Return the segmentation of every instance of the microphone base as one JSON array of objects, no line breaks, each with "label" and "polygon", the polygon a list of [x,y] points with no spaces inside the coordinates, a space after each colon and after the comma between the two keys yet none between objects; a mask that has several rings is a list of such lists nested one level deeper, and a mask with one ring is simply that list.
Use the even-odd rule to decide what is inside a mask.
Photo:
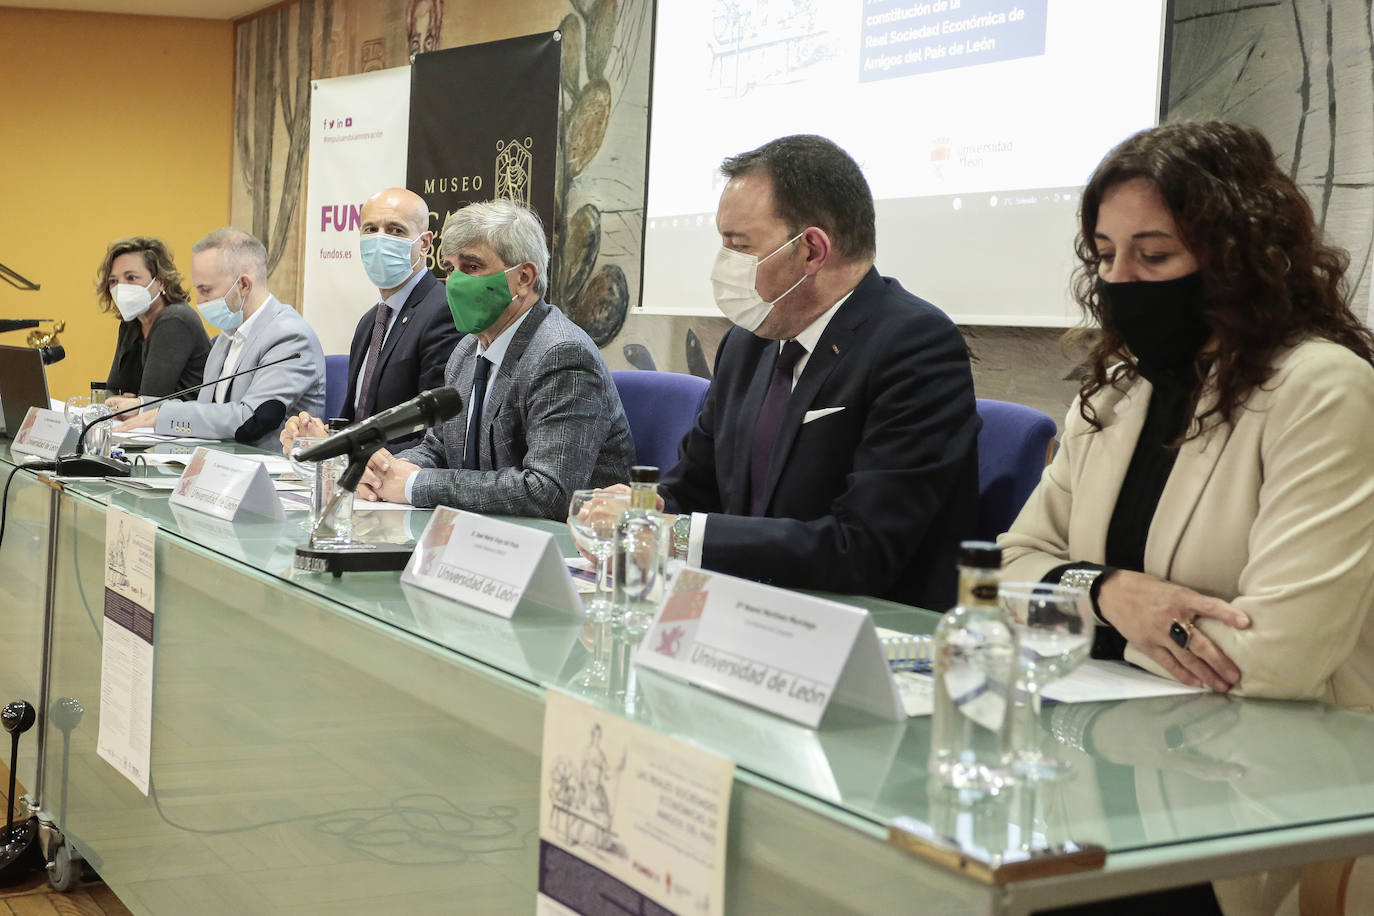
[{"label": "microphone base", "polygon": [[319,574],[328,573],[338,579],[344,572],[364,572],[401,571],[406,567],[414,550],[414,545],[356,541],[345,547],[320,547],[300,546],[295,549],[293,568],[300,571]]},{"label": "microphone base", "polygon": [[58,477],[131,477],[132,465],[126,461],[94,455],[82,455],[69,457],[59,457],[55,464],[55,472]]},{"label": "microphone base", "polygon": [[36,816],[15,822],[6,834],[4,828],[0,828],[0,887],[8,887],[20,883],[30,875],[44,867],[44,860],[38,841],[38,822]]}]

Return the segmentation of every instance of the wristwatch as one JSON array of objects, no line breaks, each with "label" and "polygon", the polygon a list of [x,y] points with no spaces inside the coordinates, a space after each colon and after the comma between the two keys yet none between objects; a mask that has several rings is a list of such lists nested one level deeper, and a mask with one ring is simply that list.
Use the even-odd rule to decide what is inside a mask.
[{"label": "wristwatch", "polygon": [[1101,623],[1108,624],[1101,613],[1098,602],[1098,596],[1101,586],[1115,569],[1109,567],[1105,568],[1093,567],[1074,567],[1066,570],[1061,573],[1059,580],[1060,585],[1083,590],[1087,593],[1091,601],[1094,614]]},{"label": "wristwatch", "polygon": [[691,513],[682,513],[675,518],[671,530],[671,540],[672,554],[674,558],[686,561],[688,555],[691,529]]}]

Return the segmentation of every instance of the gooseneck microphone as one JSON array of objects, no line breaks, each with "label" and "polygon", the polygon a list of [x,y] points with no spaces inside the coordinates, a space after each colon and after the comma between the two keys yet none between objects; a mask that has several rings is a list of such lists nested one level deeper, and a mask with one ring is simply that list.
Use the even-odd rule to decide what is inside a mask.
[{"label": "gooseneck microphone", "polygon": [[[182,396],[261,369],[301,358],[301,354],[297,352],[274,360],[257,364],[251,368],[228,374],[179,391],[114,412],[107,416],[96,418],[85,423],[82,427],[75,446],[75,454],[68,456],[59,456],[54,463],[42,462],[25,465],[38,470],[55,470],[58,476],[83,477],[131,476],[131,463],[101,456],[89,456],[84,454],[84,441],[88,431],[97,424],[124,415],[144,411],[150,407]],[[283,404],[283,418],[286,411]]]},{"label": "gooseneck microphone", "polygon": [[453,417],[462,409],[462,398],[453,388],[441,387],[423,392],[411,400],[376,414],[295,455],[296,461],[311,462],[324,460],[342,455],[375,450],[396,436],[418,432],[437,425]]}]

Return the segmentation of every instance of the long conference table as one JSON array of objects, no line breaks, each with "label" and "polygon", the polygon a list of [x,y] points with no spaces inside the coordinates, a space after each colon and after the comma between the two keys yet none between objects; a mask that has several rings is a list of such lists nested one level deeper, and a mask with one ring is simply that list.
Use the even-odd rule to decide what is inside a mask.
[{"label": "long conference table", "polygon": [[[511,622],[400,584],[398,573],[345,574],[341,579],[292,571],[293,550],[305,537],[299,520],[230,524],[169,505],[165,494],[137,495],[99,481],[56,481],[22,469],[11,482],[0,560],[0,612],[7,651],[0,655],[0,703],[23,697],[39,707],[38,726],[23,739],[18,776],[58,832],[66,865],[85,859],[135,913],[530,913],[537,881],[539,762],[546,691],[571,688],[588,659],[578,625],[535,606],[521,607]],[[994,832],[1022,842],[990,860],[978,847],[980,811],[954,810],[926,790],[929,718],[892,723],[838,707],[814,730],[644,671],[627,701],[584,690],[586,701],[732,759],[736,765],[728,834],[727,913],[1030,913],[1037,909],[1374,852],[1374,716],[1317,704],[1269,702],[1202,695],[1046,707],[1041,725],[1076,774],[1009,795]],[[158,525],[151,784],[147,797],[98,756],[105,523],[111,505]],[[358,513],[359,536],[403,542],[423,529],[427,511]],[[859,597],[879,626],[919,633],[932,631],[937,614]],[[1104,848],[1105,859],[1084,868],[1081,857],[1052,852]],[[574,552],[561,524],[528,522],[555,533],[566,556]],[[0,446],[0,474],[15,466],[6,443]],[[899,817],[918,829],[890,832]]]}]

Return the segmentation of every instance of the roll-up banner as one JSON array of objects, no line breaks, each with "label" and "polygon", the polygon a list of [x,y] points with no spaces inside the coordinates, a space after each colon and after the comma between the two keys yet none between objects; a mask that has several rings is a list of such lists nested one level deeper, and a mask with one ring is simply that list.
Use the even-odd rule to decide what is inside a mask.
[{"label": "roll-up banner", "polygon": [[[410,126],[407,187],[424,197],[431,212],[431,228],[440,236],[448,217],[469,203],[496,198],[514,199],[528,205],[540,216],[551,244],[554,223],[561,42],[557,31],[418,54],[411,67]],[[448,272],[438,264],[439,246],[435,244],[430,265],[440,277]]]},{"label": "roll-up banner", "polygon": [[383,188],[405,186],[411,67],[400,67],[355,75],[313,81],[310,136],[302,313],[318,335],[325,354],[347,354],[358,318],[378,301],[378,291],[362,268],[359,251],[359,211],[364,200]]}]

